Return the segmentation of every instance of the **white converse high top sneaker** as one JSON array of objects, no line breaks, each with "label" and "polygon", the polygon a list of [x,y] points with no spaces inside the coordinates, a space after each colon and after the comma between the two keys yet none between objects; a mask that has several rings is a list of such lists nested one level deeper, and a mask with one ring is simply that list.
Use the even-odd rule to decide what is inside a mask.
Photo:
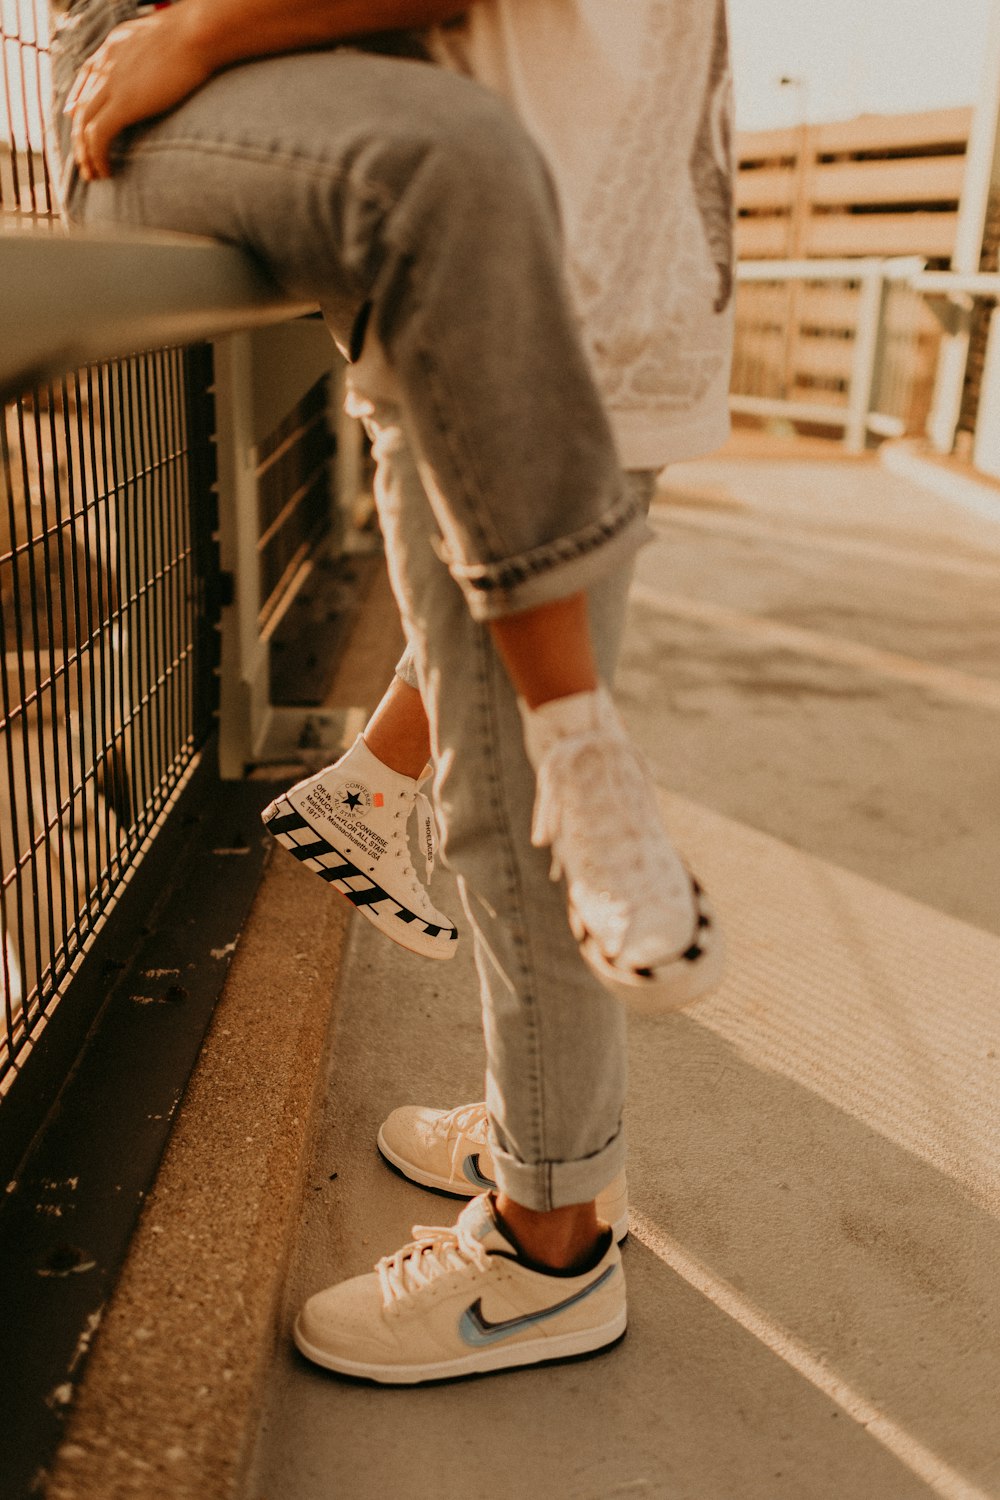
[{"label": "white converse high top sneaker", "polygon": [[261,817],[270,834],[307,867],[345,896],[369,922],[398,944],[418,954],[437,959],[450,959],[455,953],[458,934],[454,923],[434,907],[425,886],[412,867],[407,830],[413,812],[419,816],[429,878],[433,860],[434,840],[432,810],[417,781],[393,771],[372,754],[361,736],[336,764],[296,784],[267,807]]}]

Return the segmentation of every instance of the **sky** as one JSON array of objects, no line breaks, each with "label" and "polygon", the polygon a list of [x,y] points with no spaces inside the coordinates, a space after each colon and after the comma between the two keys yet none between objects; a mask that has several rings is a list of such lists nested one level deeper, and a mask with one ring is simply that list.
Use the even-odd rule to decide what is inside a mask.
[{"label": "sky", "polygon": [[[738,127],[748,129],[852,117],[861,113],[894,113],[974,103],[978,90],[993,0],[729,0],[729,8]],[[778,84],[782,75],[800,81],[784,88]]]}]

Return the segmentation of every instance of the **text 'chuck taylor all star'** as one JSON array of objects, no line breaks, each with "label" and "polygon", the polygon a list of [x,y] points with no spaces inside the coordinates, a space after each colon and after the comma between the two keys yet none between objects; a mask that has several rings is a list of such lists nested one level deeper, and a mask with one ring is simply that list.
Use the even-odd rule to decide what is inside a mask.
[{"label": "text 'chuck taylor all star'", "polygon": [[427,957],[446,960],[455,954],[458,935],[454,922],[437,910],[412,866],[407,832],[414,810],[420,815],[429,876],[433,860],[433,823],[430,806],[416,781],[390,769],[373,755],[361,736],[336,764],[300,782],[270,803],[261,816],[270,834],[307,867],[345,896],[369,922],[402,947]]},{"label": "text 'chuck taylor all star'", "polygon": [[524,1261],[499,1224],[490,1194],[474,1198],[451,1228],[413,1226],[414,1240],[378,1263],[374,1272],[345,1281],[311,1297],[302,1308],[293,1331],[299,1351],[318,1365],[345,1375],[386,1384],[411,1384],[448,1379],[593,1354],[616,1343],[626,1330],[625,1286],[619,1249],[609,1232],[595,1250],[592,1263],[584,1272],[549,1271]]}]

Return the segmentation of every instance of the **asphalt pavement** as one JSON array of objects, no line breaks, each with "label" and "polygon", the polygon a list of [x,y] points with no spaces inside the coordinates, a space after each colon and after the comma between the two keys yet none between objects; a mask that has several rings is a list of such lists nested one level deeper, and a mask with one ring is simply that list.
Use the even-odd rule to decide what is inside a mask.
[{"label": "asphalt pavement", "polygon": [[[871,461],[789,456],[736,446],[719,458],[673,468],[654,505],[655,540],[641,553],[618,685],[621,704],[653,767],[670,827],[712,893],[729,933],[730,967],[719,992],[678,1017],[633,1023],[629,1117],[631,1232],[625,1251],[631,1330],[620,1348],[597,1361],[419,1390],[378,1390],[330,1377],[297,1358],[286,1330],[300,1299],[399,1247],[413,1223],[451,1222],[455,1204],[409,1185],[382,1165],[373,1144],[380,1119],[398,1103],[454,1104],[481,1096],[483,1057],[470,943],[447,966],[411,959],[358,920],[350,933],[335,996],[330,1072],[246,1500],[515,1500],[542,1493],[554,1500],[977,1500],[1000,1496],[1000,1331],[995,1277],[1000,1258],[1000,769],[1000,526]],[[434,893],[446,911],[459,905],[445,872]]]}]

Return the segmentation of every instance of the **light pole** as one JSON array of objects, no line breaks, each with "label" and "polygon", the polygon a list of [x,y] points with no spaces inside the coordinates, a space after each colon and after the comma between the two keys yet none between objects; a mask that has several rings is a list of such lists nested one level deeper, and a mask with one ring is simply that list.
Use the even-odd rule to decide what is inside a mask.
[{"label": "light pole", "polygon": [[[796,89],[799,101],[795,168],[790,203],[789,231],[786,242],[786,254],[789,259],[798,259],[804,254],[806,221],[808,208],[809,92],[807,79],[801,76],[781,75],[777,82],[781,89]],[[787,287],[783,382],[786,400],[794,400],[795,370],[799,331],[801,291],[798,281],[790,280]]]}]

